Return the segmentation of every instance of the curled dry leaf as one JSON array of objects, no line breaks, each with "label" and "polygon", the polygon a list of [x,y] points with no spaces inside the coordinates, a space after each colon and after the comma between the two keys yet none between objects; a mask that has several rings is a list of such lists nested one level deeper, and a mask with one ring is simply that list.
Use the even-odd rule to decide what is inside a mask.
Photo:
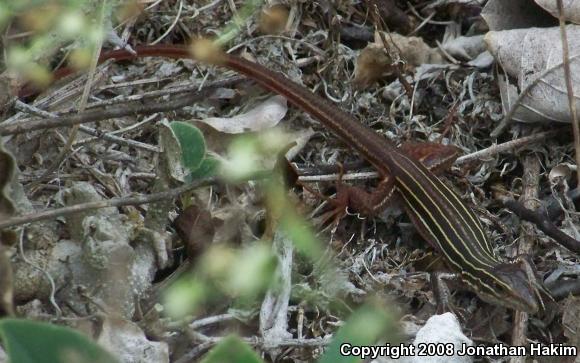
[{"label": "curled dry leaf", "polygon": [[461,36],[443,43],[444,50],[453,56],[467,60],[471,60],[475,58],[482,53],[486,51],[483,34],[476,36]]},{"label": "curled dry leaf", "polygon": [[315,133],[313,129],[309,127],[310,128],[299,130],[289,134],[289,139],[295,142],[295,145],[286,152],[285,157],[289,160],[293,160],[298,154],[306,145]]},{"label": "curled dry leaf", "polygon": [[357,59],[354,82],[359,87],[366,87],[382,77],[392,75],[396,70],[397,64],[399,60],[404,61],[407,67],[412,69],[423,64],[438,64],[445,63],[443,57],[438,49],[429,47],[421,38],[411,36],[407,37],[396,33],[383,33],[384,37],[388,43],[389,49],[385,49],[380,33],[376,33],[374,42],[369,44],[366,48],[362,50]]},{"label": "curled dry leaf", "polygon": [[222,132],[236,134],[253,131],[259,131],[276,126],[285,115],[287,111],[287,103],[284,97],[276,95],[269,98],[265,101],[246,113],[240,114],[230,118],[207,118],[200,121],[203,122]]},{"label": "curled dry leaf", "polygon": [[563,180],[561,179],[567,180],[569,179],[572,173],[572,166],[566,163],[563,163],[558,165],[551,169],[549,175],[549,179],[552,184],[557,183],[558,180]]},{"label": "curled dry leaf", "polygon": [[[538,28],[523,29],[494,32],[490,32],[484,37],[488,48],[509,76],[514,77],[517,81],[517,88],[507,82],[500,82],[500,89],[503,107],[506,113],[513,106],[520,92],[530,87],[514,115],[513,119],[522,122],[546,122],[550,121],[565,122],[570,122],[570,113],[566,90],[566,83],[562,66],[562,45],[559,27],[542,29]],[[578,101],[580,94],[580,26],[570,25],[567,29],[569,43],[570,63],[575,98],[577,102],[576,108],[580,108]]]},{"label": "curled dry leaf", "polygon": [[[576,24],[580,24],[580,0],[562,0],[563,10],[565,20]],[[559,14],[558,10],[557,1],[551,0],[535,0],[536,3],[556,18],[559,18]]]}]

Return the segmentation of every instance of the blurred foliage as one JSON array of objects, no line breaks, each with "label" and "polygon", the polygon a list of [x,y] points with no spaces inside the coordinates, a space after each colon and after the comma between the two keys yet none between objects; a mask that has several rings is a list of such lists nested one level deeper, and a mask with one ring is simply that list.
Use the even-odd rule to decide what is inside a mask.
[{"label": "blurred foliage", "polygon": [[264,361],[251,349],[252,348],[239,338],[234,336],[231,336],[224,339],[211,350],[209,354],[203,359],[202,363],[261,363]]},{"label": "blurred foliage", "polygon": [[2,319],[0,323],[0,336],[10,361],[16,363],[42,363],[46,362],[59,363],[75,362],[80,363],[113,363],[118,362],[112,355],[83,335],[72,329],[47,323],[17,319]]},{"label": "blurred foliage", "polygon": [[376,299],[364,305],[351,314],[346,323],[338,330],[331,343],[326,349],[324,356],[317,362],[322,363],[351,363],[360,362],[360,357],[354,356],[345,356],[341,354],[340,346],[345,343],[355,346],[367,346],[376,344],[380,341],[385,341],[393,344],[399,340],[398,332],[396,321],[389,308]]},{"label": "blurred foliage", "polygon": [[232,21],[220,34],[216,40],[216,44],[219,46],[222,46],[228,43],[235,38],[240,31],[246,24],[249,18],[259,9],[263,2],[263,0],[246,0],[242,8],[237,12],[237,16],[234,17]]},{"label": "blurred foliage", "polygon": [[222,301],[235,300],[237,305],[253,305],[258,301],[258,297],[273,283],[274,272],[276,267],[276,259],[269,246],[264,243],[255,243],[242,248],[234,248],[220,245],[212,247],[198,259],[199,263],[190,273],[179,280],[168,289],[164,296],[164,303],[168,315],[176,318],[180,318],[188,314],[194,314],[201,308]]},{"label": "blurred foliage", "polygon": [[69,65],[78,69],[88,67],[93,49],[96,45],[101,43],[107,31],[112,29],[111,16],[116,0],[105,1],[75,0],[62,1],[54,0],[20,0],[0,2],[0,29],[5,29],[10,23],[10,29],[27,35],[17,41],[6,44],[6,68],[31,81],[38,86],[46,86],[52,79],[52,75],[49,69],[51,57],[64,46],[72,44],[73,51],[68,56]]},{"label": "blurred foliage", "polygon": [[[376,301],[364,305],[355,311],[338,331],[320,359],[316,361],[320,363],[355,363],[361,361],[361,357],[353,355],[347,356],[341,354],[341,345],[346,343],[352,346],[368,346],[385,342],[394,345],[399,339],[396,321],[390,313],[388,308]],[[221,340],[204,358],[203,363],[226,363],[230,362],[251,363],[260,363],[264,362],[251,348],[247,343],[234,335]]]},{"label": "blurred foliage", "polygon": [[233,183],[244,182],[253,178],[257,175],[263,175],[264,169],[271,169],[276,162],[279,155],[284,152],[288,145],[292,144],[292,140],[287,134],[275,128],[262,131],[258,134],[253,134],[241,135],[234,139],[228,146],[227,158],[222,165],[221,174],[226,180]]}]

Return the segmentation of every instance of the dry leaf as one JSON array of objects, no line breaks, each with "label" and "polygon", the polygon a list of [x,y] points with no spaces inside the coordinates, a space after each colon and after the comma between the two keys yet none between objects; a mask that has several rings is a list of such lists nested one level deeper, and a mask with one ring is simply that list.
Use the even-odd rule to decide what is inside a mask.
[{"label": "dry leaf", "polygon": [[557,21],[546,13],[543,9],[532,2],[532,0],[490,0],[482,10],[481,15],[488,25],[490,30],[496,31],[514,29],[520,29],[534,27],[544,27],[557,25]]},{"label": "dry leaf", "polygon": [[[580,0],[562,0],[563,10],[565,20],[576,24],[580,24]],[[559,18],[559,14],[556,0],[535,0],[536,3],[551,14],[556,18]]]},{"label": "dry leaf", "polygon": [[454,57],[458,57],[466,60],[470,60],[475,58],[480,54],[486,51],[483,34],[476,36],[470,36],[472,37],[461,36],[443,43],[443,49]]},{"label": "dry leaf", "polygon": [[[520,92],[531,86],[512,119],[523,122],[544,122],[549,121],[570,122],[570,112],[567,98],[565,78],[562,67],[562,46],[559,27],[552,28],[533,28],[494,32],[490,32],[484,37],[488,48],[508,75],[516,79],[518,91],[514,86],[504,82],[500,82],[501,97],[505,112],[511,109]],[[577,101],[580,94],[580,26],[570,25],[567,29],[570,53],[570,63],[574,93]],[[580,109],[580,102],[575,106]],[[554,69],[547,73],[548,69]]]},{"label": "dry leaf", "polygon": [[193,258],[198,256],[212,243],[215,233],[215,225],[211,215],[208,211],[201,208],[194,204],[189,206],[178,215],[173,224],[177,233],[182,240],[186,248],[188,257]]},{"label": "dry leaf", "polygon": [[315,133],[313,129],[309,127],[309,128],[296,131],[288,134],[289,139],[293,141],[296,145],[292,147],[286,152],[285,157],[289,160],[293,160],[298,154],[305,146]]},{"label": "dry leaf", "polygon": [[371,84],[380,78],[386,76],[393,74],[397,66],[398,60],[404,61],[406,66],[412,69],[423,64],[438,64],[445,63],[443,58],[438,49],[429,47],[421,38],[411,36],[407,37],[396,33],[383,33],[390,49],[385,50],[383,42],[381,38],[380,33],[376,33],[374,43],[370,43],[366,48],[362,50],[357,59],[354,82],[359,87],[364,87]]},{"label": "dry leaf", "polygon": [[262,33],[267,34],[277,34],[282,33],[285,29],[289,16],[289,9],[282,4],[277,4],[263,8],[260,17],[259,26]]},{"label": "dry leaf", "polygon": [[287,111],[287,103],[284,97],[277,95],[269,98],[265,101],[246,113],[240,114],[230,118],[207,118],[200,121],[209,125],[222,132],[233,134],[237,134],[246,132],[259,131],[276,126],[285,115]]},{"label": "dry leaf", "polygon": [[559,164],[550,170],[549,175],[549,179],[552,184],[556,183],[560,180],[568,180],[572,174],[571,165],[570,165],[566,163],[561,163],[563,164]]}]

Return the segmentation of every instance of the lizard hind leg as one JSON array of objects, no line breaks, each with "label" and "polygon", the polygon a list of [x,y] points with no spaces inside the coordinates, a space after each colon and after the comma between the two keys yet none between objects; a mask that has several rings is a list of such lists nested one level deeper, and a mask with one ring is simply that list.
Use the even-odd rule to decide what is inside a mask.
[{"label": "lizard hind leg", "polygon": [[334,225],[338,225],[341,219],[350,214],[356,215],[362,218],[375,216],[389,205],[395,194],[394,178],[389,176],[385,177],[373,191],[369,192],[361,188],[343,184],[343,170],[342,165],[339,165],[340,169],[338,179],[336,186],[336,198],[329,198],[325,196],[321,196],[319,192],[313,192],[310,188],[306,188],[312,193],[319,196],[327,202],[328,206],[320,218],[320,224],[325,225],[332,220]]},{"label": "lizard hind leg", "polygon": [[446,170],[450,168],[460,154],[460,149],[454,146],[428,142],[404,142],[399,148],[403,153],[420,162],[432,172],[437,175],[441,174]]},{"label": "lizard hind leg", "polygon": [[[326,225],[331,219],[336,226],[340,220],[348,214],[354,214],[363,217],[371,217],[375,216],[392,204],[399,206],[402,203],[397,203],[397,193],[395,193],[395,183],[394,178],[389,175],[385,175],[375,189],[369,192],[359,187],[355,187],[343,184],[344,168],[339,163],[339,174],[336,187],[337,191],[336,196],[333,200],[324,196],[320,196],[326,200],[330,207],[321,217],[321,224]],[[404,153],[421,162],[429,169],[437,174],[441,174],[445,170],[449,168],[459,154],[459,149],[455,147],[440,144],[425,142],[404,142],[400,148]],[[315,196],[321,193],[314,192]]]},{"label": "lizard hind leg", "polygon": [[342,218],[348,214],[354,214],[361,218],[368,217],[372,217],[377,215],[388,206],[395,196],[394,178],[388,177],[381,181],[377,187],[373,191],[369,192],[359,187],[350,186],[338,183],[336,197],[328,201],[331,206],[331,210],[327,212],[323,218],[323,222],[328,222],[332,217],[336,225]]},{"label": "lizard hind leg", "polygon": [[[343,181],[344,169],[342,163],[338,163],[339,172],[336,185],[337,192],[335,198],[328,197],[307,187],[307,190],[325,200],[329,207],[325,208],[326,211],[319,217],[319,223],[324,226],[334,225],[335,227],[339,224],[340,220],[348,214],[349,197],[349,193],[343,192],[352,187],[346,186],[341,182]],[[316,211],[312,214],[316,215]],[[332,219],[332,223],[328,223],[331,221]]]}]

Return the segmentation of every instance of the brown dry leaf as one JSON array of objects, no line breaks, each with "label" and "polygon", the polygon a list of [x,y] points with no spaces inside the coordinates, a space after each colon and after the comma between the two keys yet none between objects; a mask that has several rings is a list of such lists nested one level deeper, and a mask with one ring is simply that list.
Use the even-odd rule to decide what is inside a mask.
[{"label": "brown dry leaf", "polygon": [[193,258],[199,255],[212,243],[215,233],[215,224],[210,213],[194,204],[189,206],[178,215],[174,222],[175,229],[186,247],[187,251],[188,257]]},{"label": "brown dry leaf", "polygon": [[272,96],[249,111],[229,118],[225,117],[210,117],[199,121],[209,125],[217,130],[230,134],[239,134],[251,131],[261,131],[276,126],[284,117],[288,109],[285,98],[281,96]]},{"label": "brown dry leaf", "polygon": [[[525,122],[545,122],[549,121],[570,122],[570,114],[567,97],[565,80],[562,65],[562,52],[560,30],[557,26],[553,28],[533,28],[494,32],[490,32],[484,37],[488,48],[509,76],[514,77],[517,81],[517,88],[503,80],[500,84],[501,97],[505,112],[511,108],[521,91],[532,85],[514,116],[514,120]],[[570,53],[570,64],[575,97],[577,101],[580,94],[580,26],[570,25],[567,29]],[[580,108],[578,101],[576,108]]]},{"label": "brown dry leaf", "polygon": [[259,26],[262,33],[267,34],[277,34],[282,33],[285,29],[288,20],[289,14],[289,9],[282,4],[276,4],[271,6],[263,8],[260,15],[260,19]]},{"label": "brown dry leaf", "polygon": [[384,37],[389,44],[390,49],[385,51],[383,42],[380,33],[375,33],[375,40],[362,50],[357,59],[354,82],[359,87],[366,87],[382,77],[393,74],[397,66],[397,60],[400,59],[405,62],[406,66],[412,69],[423,64],[440,64],[445,63],[443,57],[438,49],[429,47],[422,38],[410,36],[405,36],[395,33],[383,33]]},{"label": "brown dry leaf", "polygon": [[394,69],[391,58],[387,55],[382,46],[372,43],[360,52],[360,53],[357,59],[355,70],[354,84],[358,87],[363,88],[368,86],[384,76],[387,76],[393,73]]}]

